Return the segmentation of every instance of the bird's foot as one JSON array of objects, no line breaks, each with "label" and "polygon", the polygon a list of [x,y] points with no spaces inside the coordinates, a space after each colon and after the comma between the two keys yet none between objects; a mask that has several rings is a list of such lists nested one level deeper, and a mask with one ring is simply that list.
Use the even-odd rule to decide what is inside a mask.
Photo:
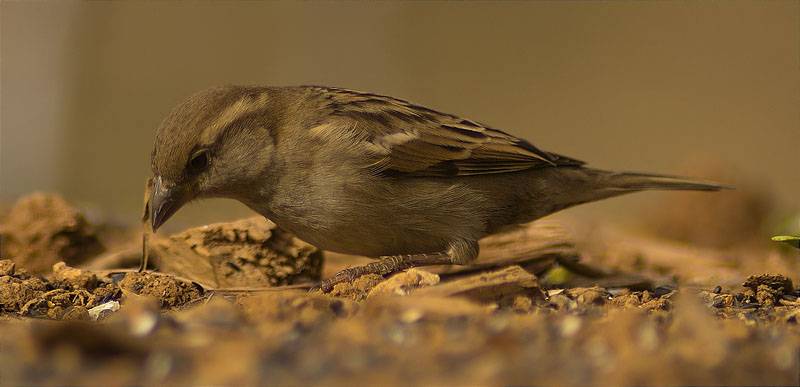
[{"label": "bird's foot", "polygon": [[330,292],[334,287],[336,285],[340,283],[348,283],[353,281],[361,276],[370,273],[361,273],[361,270],[357,270],[362,268],[363,270],[364,266],[358,266],[354,267],[348,268],[338,272],[334,276],[324,280],[322,280],[319,286],[311,289],[312,291],[319,290],[325,293]]},{"label": "bird's foot", "polygon": [[452,259],[448,253],[437,253],[435,254],[421,254],[390,256],[381,258],[380,260],[365,265],[352,267],[343,270],[337,273],[332,277],[322,281],[318,288],[312,288],[312,291],[319,290],[326,293],[331,291],[335,285],[340,283],[351,282],[361,276],[369,274],[377,274],[383,276],[414,267],[419,266],[446,264],[452,263]]}]

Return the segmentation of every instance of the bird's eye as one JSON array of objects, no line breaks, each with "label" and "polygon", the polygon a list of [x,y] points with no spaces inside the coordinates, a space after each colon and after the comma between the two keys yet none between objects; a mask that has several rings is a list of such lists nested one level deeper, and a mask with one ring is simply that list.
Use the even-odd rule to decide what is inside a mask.
[{"label": "bird's eye", "polygon": [[209,152],[206,150],[202,150],[197,152],[191,157],[187,166],[187,170],[189,174],[194,175],[198,174],[203,171],[208,167],[209,161]]}]

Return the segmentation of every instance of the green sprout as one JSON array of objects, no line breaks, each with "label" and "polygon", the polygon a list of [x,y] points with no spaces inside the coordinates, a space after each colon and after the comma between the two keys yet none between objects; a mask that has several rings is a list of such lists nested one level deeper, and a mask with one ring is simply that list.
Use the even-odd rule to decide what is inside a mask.
[{"label": "green sprout", "polygon": [[555,266],[546,272],[543,277],[544,282],[550,285],[563,285],[569,281],[571,274],[567,269],[561,266]]},{"label": "green sprout", "polygon": [[786,243],[796,248],[800,249],[800,236],[775,236],[771,238],[773,241]]}]

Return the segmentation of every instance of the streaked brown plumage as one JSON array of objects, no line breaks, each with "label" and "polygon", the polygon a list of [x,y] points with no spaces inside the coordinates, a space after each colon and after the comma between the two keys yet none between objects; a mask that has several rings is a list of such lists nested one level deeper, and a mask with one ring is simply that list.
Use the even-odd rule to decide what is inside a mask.
[{"label": "streaked brown plumage", "polygon": [[660,175],[609,172],[585,167],[583,162],[539,149],[523,139],[479,123],[386,96],[319,86],[287,87],[247,87],[231,86],[210,89],[196,94],[174,109],[158,130],[152,157],[154,184],[150,205],[152,226],[155,230],[186,202],[194,198],[223,197],[236,199],[307,241],[323,249],[383,259],[364,267],[352,268],[323,283],[323,289],[366,272],[386,273],[412,266],[445,263],[467,264],[478,254],[477,240],[506,226],[527,222],[573,205],[646,189],[719,190],[721,186]]}]

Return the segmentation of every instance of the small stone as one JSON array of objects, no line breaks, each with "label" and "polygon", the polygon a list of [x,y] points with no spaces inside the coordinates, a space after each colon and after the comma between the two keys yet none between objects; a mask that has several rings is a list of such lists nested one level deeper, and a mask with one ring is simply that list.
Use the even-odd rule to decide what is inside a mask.
[{"label": "small stone", "polygon": [[665,296],[675,291],[675,288],[671,286],[665,285],[661,286],[659,286],[654,289],[654,296],[659,298],[663,296]]},{"label": "small stone", "polygon": [[556,309],[561,310],[569,310],[573,309],[577,307],[577,303],[562,293],[563,294],[557,294],[551,297],[550,298],[550,302]]},{"label": "small stone", "polygon": [[78,320],[85,321],[91,319],[90,315],[88,311],[85,307],[81,306],[70,306],[65,309],[60,319],[67,320]]},{"label": "small stone", "polygon": [[[634,308],[639,306],[643,302],[639,298],[639,293],[632,293],[630,294],[626,294],[615,297],[611,300],[611,304],[615,306],[627,308]],[[641,297],[644,299],[644,296]]]},{"label": "small stone", "polygon": [[130,291],[138,295],[157,298],[161,302],[161,306],[168,308],[182,306],[201,297],[202,295],[202,288],[195,287],[192,283],[184,281],[168,275],[149,273],[137,273],[131,272],[126,274],[125,278],[119,283],[119,287],[126,291]]},{"label": "small stone", "polygon": [[46,314],[49,319],[55,319],[53,320],[60,318],[64,313],[64,308],[61,306],[56,305],[54,306],[53,306],[48,309]]},{"label": "small stone", "polygon": [[757,286],[756,293],[756,301],[760,304],[767,306],[773,306],[781,296],[780,290],[771,288],[771,287],[762,284]]},{"label": "small stone", "polygon": [[575,316],[568,316],[564,318],[561,324],[561,335],[564,337],[569,337],[573,336],[578,332],[582,325],[581,319]]},{"label": "small stone", "polygon": [[422,319],[424,316],[423,312],[417,309],[411,309],[406,310],[402,313],[400,318],[403,323],[410,324],[415,323]]},{"label": "small stone", "polygon": [[56,280],[64,280],[68,282],[73,282],[78,281],[83,273],[83,271],[79,269],[68,266],[62,261],[53,265],[52,269]]},{"label": "small stone", "polygon": [[46,300],[40,298],[36,298],[27,302],[27,303],[20,308],[19,313],[21,315],[31,317],[44,317],[48,316],[50,306]]},{"label": "small stone", "polygon": [[714,288],[713,293],[718,294],[720,294],[722,290],[721,285],[720,287],[719,285]]},{"label": "small stone", "polygon": [[796,324],[798,323],[798,319],[800,319],[800,310],[799,310],[790,314],[786,317],[786,321],[791,324]]},{"label": "small stone", "polygon": [[613,289],[608,289],[608,292],[614,297],[622,296],[630,294],[630,290],[626,288],[611,288]]},{"label": "small stone", "polygon": [[658,310],[663,310],[665,311],[671,309],[671,303],[669,299],[665,298],[656,298],[652,300],[641,305],[641,308],[647,310],[651,311]]},{"label": "small stone", "polygon": [[376,274],[367,274],[357,278],[351,282],[344,282],[336,284],[331,291],[326,294],[336,297],[348,298],[355,301],[362,301],[366,299],[369,291],[385,279],[381,276]]},{"label": "small stone", "polygon": [[120,303],[116,301],[109,301],[109,302],[102,304],[88,310],[88,314],[95,320],[101,320],[120,309]]},{"label": "small stone", "polygon": [[388,279],[377,284],[368,293],[367,298],[378,296],[393,295],[406,295],[414,289],[438,284],[440,280],[438,275],[419,269],[413,268],[406,271],[394,275]]},{"label": "small stone", "polygon": [[13,261],[9,260],[0,260],[0,277],[5,276],[13,276],[15,273],[15,264]]},{"label": "small stone", "polygon": [[92,291],[97,285],[98,281],[96,275],[67,265],[63,262],[59,262],[53,265],[53,279],[56,281],[63,281],[68,283],[77,288],[85,288]]},{"label": "small stone", "polygon": [[590,288],[575,288],[567,290],[567,295],[574,299],[579,304],[587,305],[591,304],[596,305],[604,305],[611,295],[604,289],[599,287],[592,287]]},{"label": "small stone", "polygon": [[747,288],[741,293],[741,297],[737,297],[737,301],[738,300],[742,303],[755,303],[756,299],[756,290]]},{"label": "small stone", "polygon": [[499,305],[500,306],[509,308],[516,313],[527,313],[533,310],[534,305],[533,301],[531,297],[527,295],[520,294],[518,295],[510,295],[500,300]]},{"label": "small stone", "polygon": [[744,287],[757,291],[761,285],[779,292],[780,294],[791,293],[794,288],[791,279],[779,274],[762,274],[760,275],[753,275],[747,278],[747,279],[743,284]]}]

